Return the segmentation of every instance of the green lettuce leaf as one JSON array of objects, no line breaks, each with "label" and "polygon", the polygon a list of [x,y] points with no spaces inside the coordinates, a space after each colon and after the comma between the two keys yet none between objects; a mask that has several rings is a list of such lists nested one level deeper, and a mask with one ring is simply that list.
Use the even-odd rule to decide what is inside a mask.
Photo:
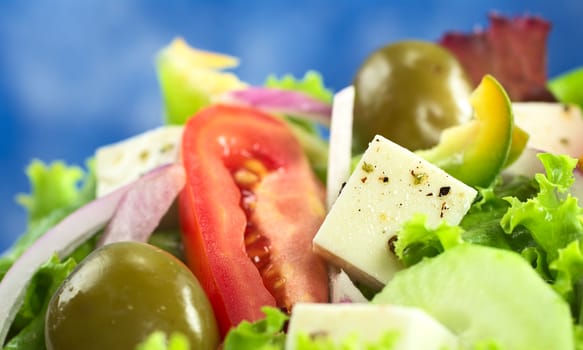
[{"label": "green lettuce leaf", "polygon": [[327,337],[315,337],[302,333],[298,335],[296,348],[299,350],[390,350],[394,348],[398,339],[399,333],[394,331],[389,331],[382,335],[378,341],[370,342],[364,342],[360,340],[358,334],[350,334],[340,341],[335,341]]},{"label": "green lettuce leaf", "polygon": [[565,155],[539,154],[538,156],[546,170],[546,174],[536,174],[535,178],[540,188],[539,193],[533,198],[523,201],[515,197],[505,197],[511,206],[502,218],[500,223],[505,232],[511,233],[520,226],[528,229],[537,245],[541,247],[547,255],[548,263],[558,258],[560,249],[565,248],[569,243],[583,238],[583,209],[579,206],[576,198],[570,195],[569,190],[574,181],[573,170],[576,166],[577,160]]},{"label": "green lettuce leaf", "polygon": [[284,326],[289,317],[276,308],[270,307],[264,307],[262,310],[266,318],[253,323],[246,321],[241,322],[238,326],[230,331],[226,337],[223,346],[223,350],[269,350],[284,349],[285,339]]},{"label": "green lettuce leaf", "polygon": [[[322,130],[316,123],[286,115],[285,119],[304,150],[314,171],[320,180],[325,184],[327,173],[328,151],[328,145],[322,136]],[[333,96],[333,92],[325,87],[322,77],[317,71],[307,71],[303,78],[299,79],[290,74],[287,74],[280,78],[273,75],[268,76],[264,85],[267,87],[301,92],[321,101],[327,103],[331,103]]]},{"label": "green lettuce leaf", "polygon": [[506,234],[499,223],[510,207],[510,203],[502,198],[509,196],[513,196],[518,199],[524,201],[532,197],[538,193],[538,188],[531,178],[523,177],[514,177],[508,180],[500,177],[491,188],[478,188],[479,192],[478,199],[472,205],[470,209],[463,219],[460,225],[465,231],[463,236],[464,240],[477,244],[505,249],[510,249],[519,252],[528,247],[535,245],[527,229],[521,228],[516,230],[511,234]]},{"label": "green lettuce leaf", "polygon": [[550,263],[550,269],[556,272],[555,280],[553,286],[555,290],[571,303],[575,302],[575,292],[574,285],[583,278],[583,254],[580,241],[573,241],[564,248],[558,251],[558,257]]},{"label": "green lettuce leaf", "polygon": [[87,172],[77,166],[67,166],[63,162],[57,161],[50,164],[46,164],[38,160],[33,160],[26,170],[29,178],[32,193],[18,196],[17,201],[27,210],[28,220],[26,232],[22,234],[9,250],[0,258],[0,281],[12,265],[22,254],[30,246],[46,232],[72,212],[95,198],[95,181],[93,159],[87,162]]},{"label": "green lettuce leaf", "polygon": [[462,237],[463,229],[458,226],[452,226],[443,221],[435,228],[429,228],[426,223],[426,215],[422,214],[415,214],[413,218],[404,224],[402,229],[398,234],[398,238],[395,243],[395,254],[408,266],[414,265],[420,261],[425,257],[432,257],[437,255],[449,248],[464,243]]},{"label": "green lettuce leaf", "polygon": [[320,136],[319,132],[310,129],[306,126],[307,122],[303,121],[303,125],[291,118],[286,116],[286,120],[296,138],[299,142],[307,157],[314,172],[318,177],[322,183],[326,183],[327,174],[328,152],[328,143]]},{"label": "green lettuce leaf", "polygon": [[8,335],[8,340],[3,349],[8,350],[24,349],[39,350],[45,349],[44,334],[45,320],[45,316],[50,299],[65,279],[73,270],[77,264],[75,260],[71,258],[61,262],[59,258],[55,255],[47,262],[41,266],[32,279],[24,297],[23,304],[16,316]]},{"label": "green lettuce leaf", "polygon": [[181,333],[173,333],[168,337],[163,331],[158,331],[153,333],[142,343],[137,346],[135,350],[190,350],[190,345],[187,337]]},{"label": "green lettuce leaf", "polygon": [[269,75],[264,84],[266,87],[287,90],[292,90],[302,92],[314,98],[327,103],[331,103],[333,96],[333,92],[325,87],[321,74],[315,71],[311,70],[306,72],[303,78],[299,79],[290,74],[287,74],[280,78],[274,75]]},{"label": "green lettuce leaf", "polygon": [[578,350],[583,350],[583,326],[579,325],[581,324],[578,324],[574,325],[574,331],[575,345],[575,349]]}]

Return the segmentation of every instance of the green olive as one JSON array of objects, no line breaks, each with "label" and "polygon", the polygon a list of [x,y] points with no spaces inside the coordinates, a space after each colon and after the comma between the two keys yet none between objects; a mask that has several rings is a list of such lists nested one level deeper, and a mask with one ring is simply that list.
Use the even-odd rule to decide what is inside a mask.
[{"label": "green olive", "polygon": [[471,116],[471,108],[469,104],[469,96],[472,90],[472,86],[463,69],[455,57],[447,50],[436,44],[420,41],[401,41],[384,47],[371,54],[360,67],[354,80],[355,96],[353,133],[354,139],[354,151],[359,153],[365,150],[368,144],[376,134],[380,134],[411,150],[424,149],[437,145],[442,129],[467,121]]},{"label": "green olive", "polygon": [[88,349],[133,349],[155,331],[162,331],[167,333],[180,332],[188,338],[192,349],[216,349],[219,343],[218,327],[210,303],[196,278],[184,264],[168,253],[148,244],[133,242],[120,242],[101,247],[88,256],[62,284],[51,300],[46,317],[45,335],[46,345],[49,350]]}]

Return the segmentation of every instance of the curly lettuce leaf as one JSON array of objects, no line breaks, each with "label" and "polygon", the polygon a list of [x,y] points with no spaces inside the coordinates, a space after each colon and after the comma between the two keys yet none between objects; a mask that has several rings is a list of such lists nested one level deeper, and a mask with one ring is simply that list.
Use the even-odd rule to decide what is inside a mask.
[{"label": "curly lettuce leaf", "polygon": [[287,90],[292,90],[302,92],[323,102],[331,103],[333,96],[333,92],[329,89],[325,87],[321,74],[315,71],[311,70],[306,72],[303,78],[299,79],[290,74],[287,74],[280,78],[272,74],[268,76],[264,84],[266,87]]},{"label": "curly lettuce leaf", "polygon": [[411,221],[404,225],[402,231],[398,233],[398,239],[395,244],[395,252],[400,260],[407,266],[413,265],[425,258],[436,256],[449,247],[462,243],[476,244],[518,252],[525,258],[544,280],[549,281],[553,280],[547,261],[547,254],[536,242],[528,229],[522,226],[518,226],[510,233],[506,233],[500,224],[501,219],[505,216],[511,205],[505,198],[511,196],[520,201],[526,201],[536,196],[539,190],[538,184],[531,178],[520,176],[507,179],[499,178],[490,188],[478,188],[479,194],[458,227],[453,228],[444,223],[437,228],[430,228],[425,225],[425,221],[422,215],[414,217]]},{"label": "curly lettuce leaf", "polygon": [[453,226],[444,221],[434,228],[428,227],[426,223],[426,216],[423,214],[415,214],[413,218],[404,224],[402,229],[398,234],[398,238],[395,243],[395,253],[400,260],[404,262],[407,267],[416,264],[425,257],[432,257],[437,255],[449,248],[464,243],[462,237],[463,229],[458,226]]},{"label": "curly lettuce leaf", "polygon": [[528,247],[534,244],[529,232],[523,228],[515,230],[512,234],[506,234],[500,225],[500,220],[506,213],[511,204],[502,198],[509,196],[513,196],[523,201],[533,197],[538,192],[538,188],[529,177],[515,177],[510,180],[499,178],[492,187],[486,188],[479,188],[478,200],[473,203],[470,209],[463,219],[460,225],[465,231],[463,236],[465,240],[478,244],[505,249],[510,249],[519,252]]},{"label": "curly lettuce leaf", "polygon": [[157,331],[148,336],[146,340],[137,346],[135,350],[190,350],[190,345],[187,337],[181,333],[173,333],[168,336],[162,331]]},{"label": "curly lettuce leaf", "polygon": [[93,160],[87,162],[87,172],[77,166],[69,166],[59,161],[47,164],[35,159],[27,168],[27,174],[29,178],[32,193],[18,196],[18,201],[27,211],[28,217],[27,230],[0,259],[0,281],[12,265],[24,252],[30,246],[47,231],[75,210],[95,198],[95,181]]},{"label": "curly lettuce leaf", "polygon": [[288,319],[288,316],[276,308],[270,307],[264,307],[262,310],[266,318],[253,323],[246,321],[241,322],[238,326],[230,331],[226,337],[223,346],[223,350],[271,350],[284,349],[285,339],[284,326]]},{"label": "curly lettuce leaf", "polygon": [[45,349],[44,334],[45,320],[45,316],[50,299],[65,279],[73,270],[78,263],[72,258],[62,261],[55,255],[47,262],[41,266],[32,279],[24,297],[23,304],[16,316],[8,335],[8,340],[3,349],[5,350],[28,349]]},{"label": "curly lettuce leaf", "polygon": [[559,250],[557,259],[553,260],[549,265],[550,269],[556,272],[555,280],[553,285],[554,289],[568,301],[573,304],[575,300],[575,290],[574,285],[583,278],[583,254],[580,241],[573,241],[564,248]]},{"label": "curly lettuce leaf", "polygon": [[505,197],[511,206],[502,218],[500,223],[505,232],[511,233],[519,227],[524,227],[531,233],[533,240],[545,251],[549,263],[558,257],[560,249],[564,248],[570,243],[583,237],[583,209],[579,206],[576,198],[570,195],[569,190],[574,181],[573,173],[577,160],[565,155],[539,154],[538,156],[545,168],[547,174],[536,174],[535,178],[540,188],[539,193],[533,198],[523,201],[515,197]]}]

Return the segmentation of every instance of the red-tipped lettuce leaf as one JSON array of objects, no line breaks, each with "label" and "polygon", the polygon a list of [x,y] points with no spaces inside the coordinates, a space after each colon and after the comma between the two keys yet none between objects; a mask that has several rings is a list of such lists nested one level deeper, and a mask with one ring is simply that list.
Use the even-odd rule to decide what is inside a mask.
[{"label": "red-tipped lettuce leaf", "polygon": [[476,86],[485,74],[491,74],[503,85],[513,101],[554,101],[555,99],[546,87],[547,77],[547,59],[546,40],[551,27],[549,22],[539,17],[525,15],[520,17],[508,18],[492,12],[489,16],[490,27],[485,30],[478,29],[471,33],[450,32],[445,34],[440,40],[440,44],[450,50],[457,58],[464,67],[470,78]]}]

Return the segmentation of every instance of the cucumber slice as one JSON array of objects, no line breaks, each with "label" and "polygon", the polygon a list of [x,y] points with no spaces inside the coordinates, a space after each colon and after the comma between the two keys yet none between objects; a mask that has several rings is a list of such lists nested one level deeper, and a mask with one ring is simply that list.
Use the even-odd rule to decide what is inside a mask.
[{"label": "cucumber slice", "polygon": [[373,299],[373,303],[384,304],[390,303],[399,305],[420,307],[459,336],[463,348],[474,349],[477,345],[496,344],[502,349],[522,350],[551,349],[557,350],[574,348],[572,320],[568,304],[544,282],[521,256],[513,252],[487,247],[467,244],[455,247],[434,258],[427,259],[412,267],[397,273],[392,281]]}]

